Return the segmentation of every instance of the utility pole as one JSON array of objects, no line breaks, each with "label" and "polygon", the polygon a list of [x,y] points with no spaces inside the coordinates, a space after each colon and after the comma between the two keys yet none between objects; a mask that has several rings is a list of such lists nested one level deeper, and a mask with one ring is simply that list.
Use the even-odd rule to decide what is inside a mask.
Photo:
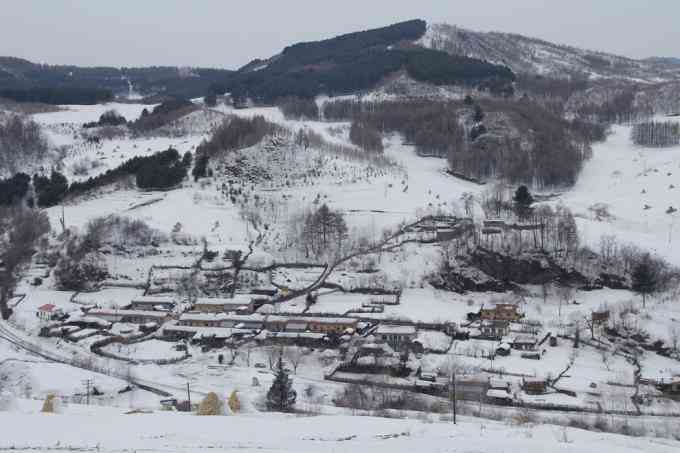
[{"label": "utility pole", "polygon": [[190,385],[188,381],[187,383],[187,394],[188,402],[189,412],[191,412],[191,402]]},{"label": "utility pole", "polygon": [[451,371],[451,380],[450,384],[451,390],[451,397],[452,415],[452,419],[454,426],[457,422],[456,418],[457,414],[456,399],[456,388],[455,375],[455,371]]},{"label": "utility pole", "polygon": [[91,391],[90,391],[92,384],[92,380],[90,379],[86,379],[83,383],[86,387],[86,403],[89,407],[90,403],[90,395]]}]

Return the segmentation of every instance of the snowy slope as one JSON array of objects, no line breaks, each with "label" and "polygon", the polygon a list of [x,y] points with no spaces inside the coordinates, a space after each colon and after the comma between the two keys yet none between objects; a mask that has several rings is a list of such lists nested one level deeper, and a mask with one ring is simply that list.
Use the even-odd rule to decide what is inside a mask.
[{"label": "snowy slope", "polygon": [[680,76],[680,65],[654,60],[636,60],[625,57],[560,45],[520,35],[496,32],[478,32],[446,24],[429,24],[425,36],[418,42],[427,47],[455,54],[482,59],[493,63],[506,65],[516,73],[537,74],[561,78],[574,73],[584,73],[596,78],[617,78],[651,82],[675,79]]},{"label": "snowy slope", "polygon": [[[680,147],[659,149],[636,147],[630,139],[631,126],[613,126],[613,132],[604,143],[593,146],[593,158],[587,162],[574,188],[563,195],[560,200],[574,211],[582,240],[591,245],[597,250],[601,235],[615,235],[622,243],[631,243],[659,254],[676,265],[680,265],[680,234],[677,213],[666,213],[670,207],[680,211]],[[595,210],[598,206],[606,208],[610,216],[597,216]]]}]

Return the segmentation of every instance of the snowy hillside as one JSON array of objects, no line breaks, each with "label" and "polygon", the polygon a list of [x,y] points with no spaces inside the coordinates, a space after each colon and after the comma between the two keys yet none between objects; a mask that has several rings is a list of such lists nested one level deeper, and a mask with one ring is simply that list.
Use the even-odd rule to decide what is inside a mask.
[{"label": "snowy hillside", "polygon": [[617,78],[648,82],[656,82],[678,78],[680,74],[680,66],[671,61],[645,60],[637,60],[595,51],[586,50],[552,43],[516,34],[493,32],[478,32],[446,24],[429,24],[426,35],[418,42],[427,47],[445,51],[452,54],[477,58],[508,66],[517,74],[525,73],[562,78],[571,74],[586,74],[595,79],[602,78]]}]

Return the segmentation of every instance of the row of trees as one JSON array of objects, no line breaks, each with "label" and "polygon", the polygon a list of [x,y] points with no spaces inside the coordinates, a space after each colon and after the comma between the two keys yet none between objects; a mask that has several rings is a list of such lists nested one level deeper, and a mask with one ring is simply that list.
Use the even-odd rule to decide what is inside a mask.
[{"label": "row of trees", "polygon": [[650,147],[667,147],[680,145],[680,123],[670,121],[662,122],[651,121],[639,123],[634,125],[631,132],[631,139],[636,145]]},{"label": "row of trees", "polygon": [[87,105],[108,102],[114,99],[112,92],[108,90],[95,88],[67,87],[35,87],[33,88],[16,88],[0,89],[0,97],[23,103],[26,102],[58,105],[67,104],[78,104]]}]

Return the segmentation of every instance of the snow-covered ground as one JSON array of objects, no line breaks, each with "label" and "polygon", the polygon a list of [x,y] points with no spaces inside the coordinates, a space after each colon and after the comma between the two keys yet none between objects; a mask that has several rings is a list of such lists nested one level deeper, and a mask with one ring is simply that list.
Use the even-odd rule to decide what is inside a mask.
[{"label": "snow-covered ground", "polygon": [[[127,444],[114,444],[119,449],[199,451],[209,448],[231,450],[317,451],[330,446],[333,451],[398,451],[426,446],[429,451],[534,451],[552,444],[553,450],[583,452],[616,446],[617,451],[672,451],[678,444],[587,433],[551,427],[510,427],[505,424],[464,422],[457,428],[437,423],[364,419],[367,423],[344,417],[301,418],[262,414],[210,420],[174,414],[121,415],[120,410],[88,409],[73,405],[62,415],[44,418],[35,414],[35,402],[25,403],[7,425],[0,414],[0,427],[30,423],[40,435],[31,439],[0,436],[0,447],[56,449],[100,444],[101,451],[113,451],[112,441],[125,436]],[[141,289],[110,287],[95,293],[56,292],[48,276],[40,287],[32,287],[28,275],[16,291],[23,296],[12,322],[31,340],[62,359],[77,357],[113,371],[112,377],[46,361],[13,349],[0,339],[0,371],[11,376],[10,386],[17,395],[40,399],[50,392],[77,398],[85,378],[100,382],[108,405],[157,409],[159,397],[139,390],[118,395],[127,374],[183,398],[187,382],[198,397],[212,390],[223,396],[237,389],[251,413],[273,379],[270,371],[254,365],[268,363],[267,348],[241,349],[231,365],[218,365],[218,353],[231,360],[229,349],[205,353],[191,345],[189,359],[166,367],[152,364],[131,365],[91,355],[89,346],[105,337],[86,330],[74,332],[70,341],[36,338],[41,323],[36,316],[37,307],[49,302],[74,315],[85,305],[123,306],[142,293]],[[420,157],[396,135],[385,138],[386,155],[396,163],[367,177],[352,177],[366,164],[336,157],[325,160],[322,170],[339,169],[334,177],[330,172],[282,187],[279,180],[243,188],[274,205],[284,207],[270,236],[254,256],[268,264],[277,251],[273,238],[285,234],[287,220],[322,201],[344,212],[350,227],[373,239],[402,222],[434,212],[461,213],[460,196],[467,192],[480,197],[487,188],[446,175],[444,160]],[[651,249],[680,265],[679,241],[673,240],[675,215],[665,214],[669,205],[680,209],[680,149],[639,149],[630,144],[628,127],[617,125],[606,143],[597,145],[576,186],[558,198],[576,214],[582,241],[597,249],[602,234],[615,234],[619,240]],[[202,236],[211,250],[244,249],[252,234],[239,205],[231,202],[221,191],[226,178],[216,177],[214,181],[187,182],[170,192],[143,192],[130,188],[107,192],[63,207],[66,225],[82,228],[95,217],[117,214],[141,220],[168,235],[179,224],[183,233],[197,239],[194,245],[163,244],[154,255],[106,255],[113,284],[144,284],[152,265],[192,266],[202,253]],[[465,323],[467,313],[515,296],[510,294],[484,293],[461,295],[437,290],[423,283],[423,277],[437,270],[442,255],[436,246],[409,245],[397,253],[376,257],[377,273],[358,274],[341,268],[328,279],[345,287],[368,286],[374,280],[403,287],[399,305],[385,305],[383,313],[362,313],[372,320],[399,320],[429,323]],[[639,298],[628,291],[604,290],[574,293],[575,304],[559,304],[553,288],[544,302],[541,288],[529,287],[519,306],[528,319],[542,322],[541,335],[566,333],[561,325],[605,307],[616,315],[632,308],[640,313],[633,320],[655,338],[670,342],[673,329],[680,325],[680,308],[668,301],[651,300],[643,310]],[[525,398],[529,401],[611,410],[630,410],[631,388],[608,383],[631,384],[633,369],[621,356],[605,355],[586,344],[580,348],[571,372],[560,381],[561,388],[576,391],[577,397],[555,394]],[[518,351],[491,361],[484,354],[499,344],[488,340],[454,341],[441,332],[421,331],[420,340],[445,354],[425,354],[420,362],[426,370],[447,370],[453,363],[468,370],[490,369],[529,376],[557,376],[569,362],[572,348],[563,338],[556,347],[541,346],[546,351],[539,362],[523,358]],[[95,173],[117,165],[121,160],[177,146],[180,153],[195,149],[215,118],[195,116],[188,120],[192,132],[181,138],[113,139],[96,149],[80,151],[102,161]],[[332,400],[344,385],[324,380],[324,370],[338,361],[337,351],[307,350],[293,381],[303,407],[334,411]],[[131,121],[150,105],[119,104],[69,108],[64,111],[34,115],[46,127],[54,145],[75,144],[73,133],[84,121],[96,121],[102,112],[114,107]],[[309,128],[330,142],[350,147],[347,123],[286,120],[275,107],[237,110],[222,106],[215,110],[218,114],[259,115],[293,129]],[[323,290],[309,312],[340,316],[371,302],[372,296]],[[127,346],[111,345],[106,351],[140,361],[182,356],[172,344],[154,340]],[[680,371],[678,362],[646,351],[642,358],[645,378],[669,377]],[[271,277],[278,285],[297,288],[310,283],[319,275],[320,269],[278,269]],[[265,165],[308,165],[320,156],[311,152],[306,155],[285,155]],[[304,296],[279,305],[280,312],[300,313],[307,308]],[[78,438],[62,425],[81,423],[93,436]],[[273,158],[258,146],[243,151],[241,156]],[[112,420],[121,436],[109,437],[105,422],[90,413]],[[54,229],[59,223],[62,207],[48,209]],[[594,207],[607,206],[610,217],[596,219]],[[649,411],[677,412],[677,406],[658,406]],[[250,439],[255,432],[272,433],[270,438]],[[85,156],[69,154],[66,167]],[[114,325],[114,334],[130,327]],[[394,438],[385,439],[378,436],[397,433]],[[506,378],[518,386],[519,378]]]},{"label": "snow-covered ground", "polygon": [[[573,211],[576,217],[581,240],[593,245],[596,251],[602,235],[615,235],[620,242],[634,244],[639,247],[653,251],[676,265],[680,265],[680,225],[678,212],[671,214],[666,212],[671,206],[680,212],[680,146],[659,149],[636,147],[630,139],[631,126],[614,126],[606,142],[594,145],[592,159],[587,161],[575,187],[563,195],[560,200]],[[598,205],[607,209],[609,216],[598,219],[594,210]],[[663,118],[664,122],[677,119]]]},{"label": "snow-covered ground", "polygon": [[228,417],[202,417],[177,413],[125,414],[121,410],[72,405],[64,408],[61,414],[52,415],[38,414],[38,404],[20,401],[16,412],[0,413],[0,424],[3,428],[0,446],[3,451],[98,451],[104,453],[126,451],[165,452],[169,451],[184,452],[257,452],[266,451],[288,453],[329,451],[387,453],[411,452],[415,450],[434,452],[531,452],[554,451],[574,453],[592,453],[601,451],[670,453],[680,450],[680,443],[666,439],[635,438],[546,425],[518,425],[496,422],[481,422],[461,416],[456,425],[432,419],[422,420],[340,416],[304,416],[273,414],[241,414]]}]

